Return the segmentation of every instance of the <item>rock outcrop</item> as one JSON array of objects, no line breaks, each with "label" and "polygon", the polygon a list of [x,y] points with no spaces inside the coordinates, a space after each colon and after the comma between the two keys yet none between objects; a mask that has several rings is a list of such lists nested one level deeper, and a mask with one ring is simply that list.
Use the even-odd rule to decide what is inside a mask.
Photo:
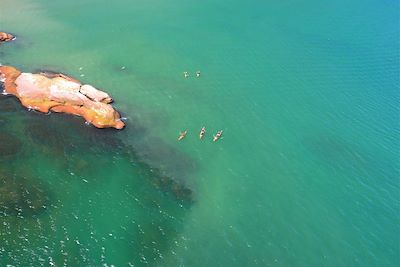
[{"label": "rock outcrop", "polygon": [[4,83],[4,93],[17,96],[24,107],[46,113],[50,111],[67,113],[75,115],[81,116],[88,122],[99,128],[105,128],[112,127],[117,129],[121,129],[126,125],[121,120],[118,112],[110,105],[112,98],[106,93],[97,89],[90,85],[83,85],[78,81],[63,74],[51,73],[42,73],[36,74],[28,73],[24,73],[13,67],[9,66],[0,66],[0,81]]},{"label": "rock outcrop", "polygon": [[13,40],[15,37],[11,34],[4,32],[0,32],[0,43],[5,42],[7,42]]}]

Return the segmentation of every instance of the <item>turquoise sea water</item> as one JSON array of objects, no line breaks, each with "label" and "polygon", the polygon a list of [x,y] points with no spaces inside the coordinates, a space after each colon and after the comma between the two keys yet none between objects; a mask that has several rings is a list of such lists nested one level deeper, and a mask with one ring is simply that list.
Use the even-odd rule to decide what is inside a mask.
[{"label": "turquoise sea water", "polygon": [[[398,1],[218,1],[200,1],[87,0],[83,1],[37,0],[2,0],[0,8],[0,29],[18,35],[14,42],[0,45],[0,63],[13,65],[25,71],[49,70],[63,72],[108,92],[115,98],[115,106],[126,119],[127,127],[122,131],[98,130],[84,124],[83,119],[59,114],[44,115],[24,110],[14,98],[0,97],[0,265],[23,266],[228,266],[398,266],[400,262],[400,226],[399,179],[400,175],[399,6]],[[212,134],[221,129],[225,130],[223,138],[215,143],[211,142]],[[204,140],[198,141],[198,132],[203,125],[208,130]],[[181,142],[177,142],[177,135],[186,128],[189,135]],[[185,80],[182,71],[187,71],[192,75]],[[194,74],[196,70],[203,72],[199,79]]]}]

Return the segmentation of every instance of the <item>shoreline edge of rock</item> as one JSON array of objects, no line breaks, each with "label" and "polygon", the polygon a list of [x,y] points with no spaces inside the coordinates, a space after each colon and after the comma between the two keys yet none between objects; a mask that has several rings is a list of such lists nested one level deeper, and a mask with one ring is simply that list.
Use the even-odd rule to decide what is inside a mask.
[{"label": "shoreline edge of rock", "polygon": [[51,111],[71,114],[83,117],[89,123],[98,128],[113,128],[120,129],[124,128],[125,124],[121,119],[120,115],[110,104],[113,100],[107,93],[103,92],[88,84],[82,84],[79,81],[60,73],[49,73],[45,72],[37,73],[25,73],[11,66],[0,66],[0,81],[4,86],[3,94],[10,94],[16,96],[20,101],[22,105],[29,109],[35,110],[40,112],[47,113]]}]

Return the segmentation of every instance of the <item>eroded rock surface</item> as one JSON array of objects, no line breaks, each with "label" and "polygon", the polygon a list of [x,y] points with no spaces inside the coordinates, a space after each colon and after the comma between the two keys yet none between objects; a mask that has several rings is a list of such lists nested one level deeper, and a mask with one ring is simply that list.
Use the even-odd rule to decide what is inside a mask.
[{"label": "eroded rock surface", "polygon": [[98,128],[107,128],[112,127],[118,129],[122,129],[125,125],[120,118],[120,114],[110,105],[112,98],[106,93],[97,89],[90,85],[83,85],[78,81],[63,74],[45,73],[34,74],[32,73],[24,73],[13,67],[9,66],[0,66],[0,81],[4,83],[4,93],[11,94],[18,97],[24,107],[46,113],[50,111],[67,113],[84,117],[85,120]]}]

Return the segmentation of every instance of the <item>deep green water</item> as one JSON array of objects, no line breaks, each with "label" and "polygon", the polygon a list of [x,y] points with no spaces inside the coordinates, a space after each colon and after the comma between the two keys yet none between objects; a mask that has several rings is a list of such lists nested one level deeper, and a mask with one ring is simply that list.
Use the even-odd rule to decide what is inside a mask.
[{"label": "deep green water", "polygon": [[[115,98],[115,106],[126,118],[127,127],[122,131],[98,130],[84,124],[81,118],[55,114],[45,115],[27,111],[12,97],[0,97],[0,266],[130,266],[398,266],[400,262],[400,179],[399,2],[386,0],[348,1],[201,1],[87,0],[81,1],[39,0],[0,0],[0,29],[18,35],[14,42],[0,45],[0,62],[28,71],[45,70],[61,71],[108,92]],[[210,139],[218,129],[224,129],[224,138],[214,144]],[[198,141],[198,132],[203,125],[208,129],[205,139]],[[176,142],[179,130],[190,131],[182,142]],[[193,77],[196,70],[202,70],[201,78]],[[190,78],[183,78],[182,71],[190,71]]]}]

